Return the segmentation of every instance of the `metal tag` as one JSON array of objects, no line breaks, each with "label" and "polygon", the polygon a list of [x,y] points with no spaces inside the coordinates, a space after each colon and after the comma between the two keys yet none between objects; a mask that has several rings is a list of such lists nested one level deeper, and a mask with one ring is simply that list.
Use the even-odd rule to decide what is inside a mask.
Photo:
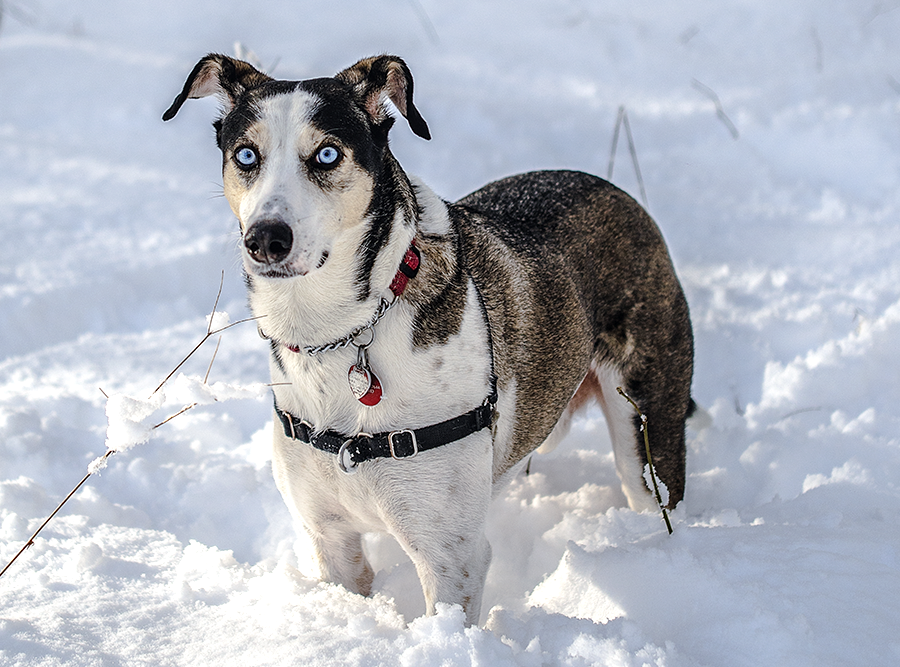
[{"label": "metal tag", "polygon": [[351,392],[358,401],[370,407],[379,403],[382,397],[382,387],[377,377],[368,366],[367,346],[359,346],[357,363],[350,367],[348,374],[348,378]]},{"label": "metal tag", "polygon": [[350,389],[356,399],[359,400],[368,393],[373,384],[371,373],[365,368],[358,365],[354,365],[350,368],[348,376]]}]

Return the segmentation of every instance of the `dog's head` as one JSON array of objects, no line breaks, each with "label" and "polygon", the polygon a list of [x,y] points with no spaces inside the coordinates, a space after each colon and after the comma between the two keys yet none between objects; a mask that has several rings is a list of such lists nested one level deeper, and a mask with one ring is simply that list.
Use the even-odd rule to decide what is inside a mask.
[{"label": "dog's head", "polygon": [[214,123],[218,143],[223,155],[224,193],[242,228],[244,265],[249,276],[274,279],[295,278],[316,271],[339,253],[356,264],[358,276],[366,285],[361,298],[368,296],[368,274],[380,249],[387,243],[397,201],[408,201],[410,196],[398,197],[398,189],[408,194],[409,184],[388,151],[388,132],[394,121],[385,102],[390,100],[417,135],[429,140],[429,129],[413,103],[413,80],[408,66],[396,56],[381,56],[364,59],[333,77],[298,81],[277,81],[245,62],[212,53],[199,61],[163,119],[170,120],[187,99],[217,95],[223,104],[223,115]]}]

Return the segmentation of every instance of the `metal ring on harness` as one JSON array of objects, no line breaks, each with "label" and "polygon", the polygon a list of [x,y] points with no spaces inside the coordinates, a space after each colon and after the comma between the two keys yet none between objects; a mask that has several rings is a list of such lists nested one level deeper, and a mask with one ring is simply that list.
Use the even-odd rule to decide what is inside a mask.
[{"label": "metal ring on harness", "polygon": [[350,445],[354,443],[360,438],[366,438],[371,439],[374,437],[370,434],[361,432],[353,438],[349,438],[343,442],[337,453],[337,463],[339,468],[346,474],[354,474],[359,463],[353,460],[353,454],[350,449]]},{"label": "metal ring on harness", "polygon": [[349,451],[349,445],[353,443],[353,439],[347,439],[340,447],[337,454],[337,463],[339,468],[346,474],[354,474],[358,465],[352,459],[352,455]]}]

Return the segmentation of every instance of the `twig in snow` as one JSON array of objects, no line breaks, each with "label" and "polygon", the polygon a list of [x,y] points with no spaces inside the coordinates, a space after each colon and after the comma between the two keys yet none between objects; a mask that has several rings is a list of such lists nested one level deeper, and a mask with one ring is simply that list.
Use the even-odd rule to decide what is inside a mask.
[{"label": "twig in snow", "polygon": [[[31,546],[38,535],[93,474],[104,466],[107,459],[118,451],[113,448],[109,448],[106,453],[92,464],[88,472],[64,499],[59,504],[0,572],[1,578],[17,559]],[[151,396],[157,392],[174,374],[203,344],[209,338],[243,322],[259,319],[255,317],[246,318],[213,330],[213,323],[218,303],[221,295],[224,272],[214,306],[207,328],[206,335],[160,384]],[[195,407],[199,404],[195,402],[182,408],[162,421],[151,427],[153,431]],[[206,384],[221,341],[221,336],[204,378],[204,384]],[[100,392],[106,397],[110,398],[101,387]]]},{"label": "twig in snow", "polygon": [[[33,545],[35,539],[38,535],[55,516],[68,501],[81,487],[93,473],[89,472],[62,501],[32,535],[28,540],[0,572],[0,578],[6,572],[21,555],[28,548]],[[104,456],[104,458],[109,457],[115,451],[110,449]]]},{"label": "twig in snow", "polygon": [[617,387],[617,392],[629,402],[638,414],[641,421],[641,430],[643,434],[646,455],[656,500],[661,511],[669,534],[673,534],[673,529],[668,516],[666,508],[663,505],[661,495],[658,487],[654,465],[652,459],[649,442],[648,427],[648,419],[636,403],[621,387]]},{"label": "twig in snow", "polygon": [[737,128],[725,112],[722,104],[717,94],[710,88],[696,79],[692,79],[692,86],[697,90],[711,99],[715,106],[716,110],[716,114],[730,132],[734,140],[739,139],[739,133]]},{"label": "twig in snow", "polygon": [[864,22],[863,26],[867,26],[878,18],[893,11],[897,10],[900,6],[897,5],[885,7],[880,3],[876,3],[872,9],[870,18]]},{"label": "twig in snow", "polygon": [[615,158],[620,129],[625,115],[625,108],[624,105],[619,107],[612,140],[607,175],[607,180],[611,181],[613,176]]},{"label": "twig in snow", "polygon": [[214,362],[216,358],[221,342],[222,338],[220,335],[208,367],[203,381],[204,385],[208,383],[208,379]]},{"label": "twig in snow", "polygon": [[157,393],[166,383],[191,357],[209,338],[235,326],[245,322],[257,320],[265,316],[257,316],[242,319],[213,330],[213,325],[217,307],[222,292],[224,280],[224,272],[223,272],[218,292],[214,304],[212,313],[209,320],[206,334],[175,368],[169,373],[150,395],[151,397]]},{"label": "twig in snow", "polygon": [[280,56],[276,58],[272,65],[267,68],[263,66],[261,58],[253,51],[249,49],[240,41],[235,41],[233,45],[233,50],[235,58],[246,61],[257,69],[271,75],[281,60]]},{"label": "twig in snow", "polygon": [[628,144],[629,150],[639,187],[642,203],[648,209],[648,202],[641,171],[639,166],[637,154],[626,110],[624,104],[619,108],[613,136],[608,167],[607,180],[611,181],[613,174],[615,158],[619,135],[620,127],[624,127]]},{"label": "twig in snow", "polygon": [[[152,427],[153,431],[154,430],[167,423],[173,419],[177,417],[198,405],[199,404],[195,402],[184,407],[177,412]],[[113,452],[116,450],[112,450]]]},{"label": "twig in snow", "polygon": [[887,79],[888,85],[896,92],[900,95],[900,82],[892,76],[888,74]]},{"label": "twig in snow", "polygon": [[696,25],[692,25],[681,33],[679,36],[679,40],[682,45],[686,45],[700,32],[700,28]]},{"label": "twig in snow", "polygon": [[824,52],[822,43],[816,27],[814,25],[811,29],[811,35],[813,42],[816,56],[815,60],[816,70],[819,74],[823,71],[824,65]]},{"label": "twig in snow", "polygon": [[[74,495],[94,473],[90,471],[81,480],[63,500],[59,504],[47,518],[38,528],[15,555],[0,572],[0,578],[6,572],[25,550],[32,546],[36,537],[50,522],[62,508]],[[159,427],[197,405],[195,403],[182,409],[151,428],[155,429]],[[116,453],[116,449],[110,449],[102,456],[103,460]],[[101,388],[101,392],[105,394]]]},{"label": "twig in snow", "polygon": [[247,62],[258,69],[262,69],[263,67],[260,59],[255,52],[248,48],[241,41],[235,41],[233,45],[233,50],[236,58]]},{"label": "twig in snow", "polygon": [[815,406],[817,407],[812,407],[797,409],[787,413],[780,418],[774,425],[778,425],[792,417],[806,413],[817,412],[824,410],[826,408],[819,406]]},{"label": "twig in snow", "polygon": [[37,13],[35,9],[22,6],[20,3],[9,2],[8,0],[0,0],[0,26],[2,26],[2,22],[5,17],[9,17],[16,20],[23,25],[31,27],[37,24]]}]

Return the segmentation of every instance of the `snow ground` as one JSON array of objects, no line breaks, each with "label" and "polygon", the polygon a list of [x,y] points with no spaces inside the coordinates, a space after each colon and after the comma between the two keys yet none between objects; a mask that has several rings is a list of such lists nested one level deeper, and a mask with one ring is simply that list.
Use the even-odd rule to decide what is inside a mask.
[{"label": "snow ground", "polygon": [[[481,627],[465,629],[458,608],[426,619],[413,567],[394,543],[375,535],[366,544],[377,573],[373,598],[364,599],[310,577],[307,546],[296,538],[268,470],[269,404],[266,399],[235,400],[195,409],[157,430],[150,442],[109,459],[0,581],[0,665],[887,665],[900,663],[900,386],[900,262],[900,8],[871,0],[782,2],[510,0],[453,7],[430,0],[335,3],[5,0],[0,32],[0,313],[0,565],[5,564],[105,448],[105,392],[146,395],[203,335],[222,272],[226,275],[221,307],[235,319],[246,315],[232,219],[221,194],[218,154],[212,138],[213,101],[192,102],[170,124],[159,121],[195,61],[207,51],[230,51],[238,39],[280,78],[328,75],[371,53],[394,52],[408,60],[416,79],[417,102],[435,138],[425,143],[398,124],[391,139],[399,161],[450,200],[502,175],[535,168],[574,168],[605,175],[617,109],[626,105],[652,212],[668,240],[691,305],[698,348],[694,394],[711,419],[691,434],[687,498],[674,514],[675,534],[667,536],[659,516],[629,512],[617,484],[602,415],[592,412],[554,454],[543,456],[495,502],[489,531],[494,548]],[[237,384],[266,382],[266,346],[246,324],[226,332],[210,379]],[[623,138],[612,180],[634,194],[639,191]],[[213,351],[210,342],[185,370],[202,377]],[[715,94],[737,135],[716,112]]]}]

